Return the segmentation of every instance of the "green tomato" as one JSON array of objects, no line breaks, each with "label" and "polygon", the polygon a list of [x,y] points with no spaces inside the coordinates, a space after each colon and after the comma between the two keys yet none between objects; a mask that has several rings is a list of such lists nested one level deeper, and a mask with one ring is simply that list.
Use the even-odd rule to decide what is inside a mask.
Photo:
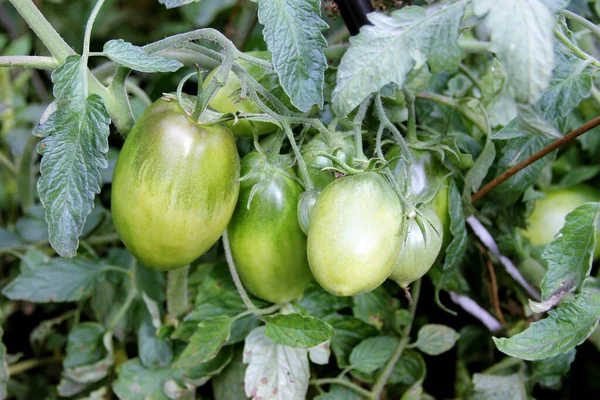
[{"label": "green tomato", "polygon": [[301,228],[303,232],[307,235],[309,228],[311,215],[317,200],[322,189],[314,188],[310,190],[302,193],[299,198],[298,203],[298,221]]},{"label": "green tomato", "polygon": [[[528,226],[526,230],[522,230],[523,236],[529,239],[534,246],[545,246],[552,241],[555,236],[564,225],[566,215],[579,206],[587,202],[596,202],[600,201],[600,191],[591,186],[581,184],[567,189],[561,189],[553,191],[549,191],[545,193],[546,197],[536,201],[532,212],[528,219]],[[600,259],[600,224],[596,231],[596,244],[594,254],[594,260]]]},{"label": "green tomato", "polygon": [[[413,159],[410,169],[411,179],[411,198],[416,202],[426,202],[427,206],[432,208],[438,216],[442,224],[443,240],[442,248],[445,249],[451,240],[450,221],[449,207],[448,202],[449,189],[447,184],[444,180],[448,172],[438,160],[428,151],[414,149],[410,149]],[[401,173],[403,160],[397,159],[391,162],[391,167],[398,180],[402,179]],[[386,159],[391,160],[401,154],[400,146],[393,146],[386,154]]]},{"label": "green tomato", "polygon": [[[414,219],[410,220],[402,249],[393,271],[389,278],[397,282],[401,287],[406,288],[411,283],[425,275],[435,262],[442,247],[442,236],[443,228],[442,223],[436,212],[428,206],[420,210],[424,218],[418,216]],[[420,222],[423,229],[420,227],[418,222]]]},{"label": "green tomato", "polygon": [[306,249],[306,236],[300,228],[297,213],[298,199],[304,190],[295,178],[293,169],[271,163],[256,152],[251,152],[242,161],[242,175],[248,177],[241,182],[239,201],[227,229],[229,234],[232,254],[240,277],[245,287],[253,294],[260,298],[275,303],[284,303],[299,298],[310,284],[312,277],[308,264]]},{"label": "green tomato", "polygon": [[404,220],[402,207],[398,197],[386,179],[376,172],[365,172],[337,179],[326,187],[319,197],[312,212],[308,237],[308,258],[311,270],[319,284],[330,293],[339,296],[351,296],[371,291],[383,283],[393,270],[403,242],[402,231]]},{"label": "green tomato", "polygon": [[116,230],[130,252],[147,266],[163,270],[173,269],[187,265],[208,250],[220,237],[231,217],[238,197],[240,166],[234,137],[225,125],[202,126],[189,119],[174,100],[170,101],[160,99],[147,109],[134,126],[127,138],[117,161],[112,182],[112,213]]},{"label": "green tomato", "polygon": [[332,134],[332,142],[328,143],[324,137],[320,134],[316,135],[301,148],[301,153],[307,165],[308,171],[314,186],[317,188],[324,188],[336,178],[332,170],[323,170],[324,168],[333,167],[333,162],[326,157],[314,155],[320,152],[324,152],[333,155],[337,157],[349,165],[355,153],[352,134],[340,132],[336,132]]},{"label": "green tomato", "polygon": [[[221,88],[209,102],[209,106],[219,113],[234,113],[238,112],[247,113],[262,113],[261,109],[249,98],[241,98],[241,83],[238,77],[232,72],[230,72],[225,86]],[[241,60],[237,63],[244,68],[255,79],[285,104],[290,106],[289,98],[285,94],[279,84],[278,76],[272,72],[266,71],[260,67]],[[227,123],[235,136],[253,136],[253,124],[259,135],[262,135],[273,132],[278,129],[277,125],[267,122],[259,122],[243,120],[231,121]],[[247,54],[266,60],[271,60],[271,54],[266,50],[261,52],[248,52]],[[204,87],[211,80],[216,72],[216,68],[209,73],[204,82]]]}]

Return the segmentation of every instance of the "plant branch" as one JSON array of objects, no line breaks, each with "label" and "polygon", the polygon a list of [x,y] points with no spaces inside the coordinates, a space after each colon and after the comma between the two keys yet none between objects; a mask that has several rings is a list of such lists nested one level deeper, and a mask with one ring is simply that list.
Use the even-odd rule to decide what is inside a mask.
[{"label": "plant branch", "polygon": [[565,9],[559,12],[564,15],[566,18],[570,19],[579,23],[589,30],[596,36],[600,39],[600,29],[597,25],[583,17],[579,15],[568,10]]},{"label": "plant branch", "polygon": [[600,116],[599,116],[574,130],[562,138],[559,139],[512,167],[500,175],[484,186],[476,193],[471,198],[471,202],[474,204],[495,188],[515,174],[535,162],[544,157],[553,151],[563,146],[577,138],[579,136],[600,125]]},{"label": "plant branch", "polygon": [[51,364],[60,363],[64,360],[62,355],[54,355],[54,356],[43,358],[39,358],[26,360],[16,363],[12,365],[8,366],[8,376],[12,377],[38,367]]},{"label": "plant branch", "polygon": [[190,267],[189,265],[168,271],[167,296],[167,307],[169,315],[173,318],[177,319],[186,313],[188,309],[188,275]]},{"label": "plant branch", "polygon": [[483,93],[483,89],[479,80],[472,72],[472,71],[463,64],[461,63],[459,66],[460,71],[466,76],[481,93]]},{"label": "plant branch", "polygon": [[590,55],[586,53],[573,43],[561,32],[557,29],[554,29],[554,33],[556,38],[572,51],[576,56],[585,61],[590,61],[595,67],[600,68],[600,62]]},{"label": "plant branch", "polygon": [[[382,392],[392,372],[394,367],[400,358],[406,346],[410,340],[410,334],[413,324],[412,322],[406,326],[403,332],[403,336],[400,341],[391,359],[387,363],[384,369],[375,383],[371,391],[374,400],[379,400]],[[413,300],[409,307],[409,311],[413,321],[416,313],[416,310],[420,294],[421,284],[421,278],[420,280],[415,281],[412,287],[412,291],[411,295]]]},{"label": "plant branch", "polygon": [[38,56],[0,56],[0,67],[18,67],[39,69],[43,69],[52,70],[58,67],[59,63],[56,59],[52,57]]},{"label": "plant branch", "polygon": [[450,291],[449,293],[452,301],[480,321],[487,327],[489,331],[494,332],[499,331],[502,327],[499,321],[495,319],[492,315],[480,306],[473,300],[469,297],[458,294],[454,292]]},{"label": "plant branch", "polygon": [[35,33],[37,37],[41,40],[58,62],[62,64],[68,56],[75,54],[74,50],[67,44],[37,8],[31,0],[10,0],[11,3]]}]

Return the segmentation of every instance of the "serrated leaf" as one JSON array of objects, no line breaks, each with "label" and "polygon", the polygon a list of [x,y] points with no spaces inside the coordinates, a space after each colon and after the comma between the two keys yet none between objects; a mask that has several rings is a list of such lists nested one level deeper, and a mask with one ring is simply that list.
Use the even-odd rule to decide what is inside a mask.
[{"label": "serrated leaf", "polygon": [[465,178],[465,187],[472,193],[477,192],[488,173],[489,170],[493,163],[496,156],[496,149],[493,141],[489,137],[482,151],[479,156],[475,161],[471,169],[469,169]]},{"label": "serrated leaf", "polygon": [[524,382],[524,378],[520,372],[515,374],[506,376],[489,375],[483,374],[474,374],[473,379],[474,389],[473,400],[504,400],[508,399],[515,400],[527,400],[528,398],[525,388]]},{"label": "serrated leaf", "polygon": [[77,258],[69,260],[58,258],[54,258],[47,263],[23,272],[3,289],[2,294],[13,300],[25,300],[33,302],[58,302],[75,301],[83,299],[90,295],[96,278],[102,270],[98,264],[87,260]]},{"label": "serrated leaf", "polygon": [[415,344],[418,349],[427,354],[433,356],[441,354],[451,349],[456,343],[460,336],[455,330],[447,326],[438,324],[426,324],[418,332],[417,342]]},{"label": "serrated leaf", "polygon": [[426,374],[426,365],[420,353],[407,349],[406,349],[394,367],[391,374],[388,382],[392,384],[400,383],[411,386],[423,381]]},{"label": "serrated leaf", "polygon": [[190,342],[179,357],[175,365],[180,368],[191,369],[215,357],[226,342],[229,336],[232,322],[231,318],[223,316],[206,319],[199,324],[196,331],[190,339]]},{"label": "serrated leaf", "polygon": [[245,389],[246,395],[253,399],[266,398],[277,398],[289,400],[304,400],[308,389],[309,372],[307,350],[300,348],[293,348],[277,344],[265,335],[263,326],[252,331],[246,339],[244,350],[243,362],[248,365],[245,376]]},{"label": "serrated leaf", "polygon": [[112,332],[106,332],[103,326],[97,323],[86,322],[79,325],[69,333],[67,348],[67,356],[63,362],[64,371],[63,372],[65,378],[77,384],[86,384],[96,382],[106,377],[113,362]]},{"label": "serrated leaf", "polygon": [[159,3],[165,5],[167,9],[169,9],[179,7],[188,4],[201,1],[202,0],[159,0]]},{"label": "serrated leaf", "polygon": [[134,45],[121,39],[116,40],[112,40],[106,43],[103,50],[104,54],[113,61],[117,63],[133,70],[147,73],[160,72],[175,72],[184,65],[178,61],[169,59],[159,56],[147,54],[142,48]]},{"label": "serrated leaf", "polygon": [[320,0],[255,0],[259,6],[258,14],[259,22],[264,26],[263,35],[268,49],[272,54],[272,61],[283,88],[290,98],[294,106],[306,113],[315,103],[319,108],[323,107],[324,72],[327,67],[327,60],[324,53],[327,43],[321,31],[329,27],[320,16],[321,4]]},{"label": "serrated leaf", "polygon": [[541,258],[546,261],[548,271],[541,282],[542,300],[546,301],[555,296],[561,296],[566,293],[581,290],[585,279],[590,274],[595,244],[595,235],[598,217],[600,213],[600,203],[587,203],[578,207],[566,216],[564,225],[556,237],[546,247]]},{"label": "serrated leaf", "polygon": [[379,13],[369,13],[368,17],[372,25],[363,26],[359,34],[350,39],[351,46],[343,56],[337,75],[337,84],[332,96],[335,112],[339,115],[347,115],[370,95],[392,82],[400,89],[404,86],[408,73],[414,68],[419,68],[427,61],[433,72],[457,69],[462,53],[456,42],[462,17],[464,13],[465,1],[460,1],[452,5],[439,9],[428,15],[424,9],[419,7],[408,7],[395,11],[389,16]]},{"label": "serrated leaf", "polygon": [[215,400],[247,400],[244,389],[244,378],[246,367],[243,362],[243,357],[242,352],[237,352],[233,359],[224,371],[212,379],[212,386],[215,398]]},{"label": "serrated leaf", "polygon": [[485,25],[490,31],[494,51],[504,66],[512,87],[518,100],[527,104],[531,104],[538,100],[543,91],[548,88],[554,63],[553,40],[553,30],[556,24],[551,11],[541,0],[507,0],[500,2],[493,0],[476,0],[473,4],[474,13],[478,16],[486,16]]},{"label": "serrated leaf", "polygon": [[138,354],[143,365],[148,368],[160,368],[170,366],[173,356],[170,343],[166,340],[158,338],[156,334],[156,329],[148,319],[140,325],[137,332],[138,338]]},{"label": "serrated leaf", "polygon": [[378,334],[377,329],[373,326],[368,324],[357,318],[336,314],[325,317],[325,321],[334,327],[335,333],[331,341],[331,348],[336,357],[339,368],[344,368],[348,366],[348,358],[353,348],[357,345],[364,339]]},{"label": "serrated leaf", "polygon": [[376,370],[391,358],[399,342],[398,338],[386,336],[378,336],[380,337],[369,338],[364,340],[352,350],[350,357],[350,365],[355,369],[364,373],[370,373]]},{"label": "serrated leaf", "polygon": [[533,379],[543,387],[551,389],[559,389],[562,378],[566,376],[570,369],[571,364],[575,359],[576,349],[572,349],[564,354],[532,362],[533,372]]},{"label": "serrated leaf", "polygon": [[118,371],[118,378],[113,384],[113,390],[116,396],[122,400],[170,400],[165,394],[163,390],[164,383],[170,380],[181,380],[183,377],[183,371],[171,368],[145,369],[138,359],[132,359],[119,366]]},{"label": "serrated leaf", "polygon": [[8,391],[7,386],[9,378],[8,368],[6,358],[7,353],[6,352],[6,348],[2,340],[4,332],[0,325],[0,399],[2,400],[6,399],[8,395]]},{"label": "serrated leaf", "polygon": [[352,303],[352,298],[345,296],[347,297],[334,296],[324,290],[317,284],[313,284],[305,291],[303,296],[297,303],[310,314],[318,318],[322,318],[346,307],[351,307]]},{"label": "serrated leaf", "polygon": [[78,244],[78,238],[82,231],[87,216],[94,206],[94,194],[99,193],[102,181],[99,169],[107,167],[108,138],[110,119],[101,97],[97,95],[90,95],[85,102],[77,103],[73,102],[52,114],[44,124],[35,129],[35,134],[45,137],[37,147],[43,155],[40,168],[41,175],[37,185],[40,198],[46,210],[46,218],[49,228],[50,244],[63,257],[74,257]]},{"label": "serrated leaf", "polygon": [[538,360],[563,354],[580,344],[590,336],[597,327],[600,316],[600,294],[591,294],[584,291],[576,296],[574,300],[561,303],[557,308],[550,311],[545,319],[533,323],[524,331],[510,338],[493,338],[497,348],[504,353],[514,357],[526,360]]},{"label": "serrated leaf", "polygon": [[311,348],[320,344],[330,339],[334,333],[333,327],[319,319],[311,316],[306,317],[296,313],[290,314],[280,314],[264,317],[266,324],[264,332],[266,336],[279,344],[291,347]]},{"label": "serrated leaf", "polygon": [[234,352],[233,347],[228,346],[218,353],[215,357],[208,361],[201,363],[190,369],[185,369],[185,382],[194,386],[201,386],[207,383],[212,377],[221,373],[228,365],[232,360]]},{"label": "serrated leaf", "polygon": [[[52,72],[51,78],[54,85],[53,90],[54,97],[58,100],[66,99],[67,100],[78,103],[84,101],[84,94],[83,81],[84,75],[87,71],[86,66],[81,63],[81,55],[72,55],[67,57],[64,63]],[[53,111],[50,116],[54,114]]]},{"label": "serrated leaf", "polygon": [[372,291],[361,295],[353,296],[353,305],[352,309],[354,316],[375,327],[380,330],[382,329],[387,317],[390,313],[392,311],[390,306],[391,298],[387,292],[381,287],[379,287]]},{"label": "serrated leaf", "polygon": [[467,239],[466,222],[464,212],[462,205],[462,200],[456,184],[454,180],[450,180],[450,189],[448,194],[448,198],[450,221],[450,228],[453,238],[446,250],[443,269],[446,271],[452,268],[458,267],[464,257],[467,246]]}]

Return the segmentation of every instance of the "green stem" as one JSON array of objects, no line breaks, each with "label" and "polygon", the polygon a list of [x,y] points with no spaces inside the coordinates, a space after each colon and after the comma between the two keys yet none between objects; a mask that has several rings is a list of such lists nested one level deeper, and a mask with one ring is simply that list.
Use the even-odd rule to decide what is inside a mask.
[{"label": "green stem", "polygon": [[483,93],[483,89],[481,83],[477,78],[471,71],[471,70],[464,65],[465,64],[460,64],[459,67],[460,71],[466,76],[481,93]]},{"label": "green stem", "polygon": [[188,265],[184,267],[168,271],[167,296],[167,307],[169,315],[175,319],[179,319],[181,316],[185,315],[188,309],[188,277],[190,266]]},{"label": "green stem", "polygon": [[274,140],[267,152],[267,159],[270,161],[275,161],[279,155],[281,148],[281,147],[286,136],[283,132],[279,131],[278,131]]},{"label": "green stem", "polygon": [[349,46],[349,44],[345,43],[343,44],[335,44],[328,47],[324,50],[324,53],[327,58],[331,60],[336,60],[341,59],[347,50]]},{"label": "green stem", "polygon": [[100,245],[114,242],[119,240],[119,235],[116,233],[111,233],[109,234],[99,235],[88,237],[87,242],[91,245]]},{"label": "green stem", "polygon": [[58,67],[59,63],[56,59],[52,57],[38,56],[0,56],[0,67],[19,67],[39,69],[43,69],[52,70]]},{"label": "green stem", "polygon": [[135,286],[135,276],[133,276],[131,282],[132,287],[128,295],[123,304],[118,311],[111,320],[108,325],[108,330],[113,331],[119,323],[121,319],[125,316],[137,294],[137,290]]},{"label": "green stem", "polygon": [[352,390],[366,398],[370,400],[374,399],[372,393],[365,389],[347,380],[339,378],[323,378],[321,379],[311,380],[310,384],[318,386],[325,385],[329,384],[342,386]]},{"label": "green stem", "polygon": [[566,18],[570,19],[579,23],[588,29],[596,36],[600,39],[600,29],[597,25],[583,17],[577,14],[565,9],[565,10],[560,11]]},{"label": "green stem", "polygon": [[49,357],[36,359],[25,360],[12,365],[8,366],[8,376],[12,377],[38,367],[51,364],[60,363],[63,361],[63,356],[59,355]]},{"label": "green stem", "polygon": [[408,144],[409,143],[413,144],[417,142],[416,122],[415,103],[415,97],[411,91],[404,87],[403,92],[407,106],[408,112],[407,132],[406,132]]},{"label": "green stem", "polygon": [[596,67],[600,68],[600,62],[590,55],[586,53],[574,44],[561,32],[557,29],[554,30],[555,37],[573,52],[576,56],[585,61],[589,61]]},{"label": "green stem", "polygon": [[125,87],[128,93],[132,94],[134,96],[140,100],[145,106],[149,106],[153,103],[151,99],[145,91],[136,84],[126,79],[125,83]]},{"label": "green stem", "polygon": [[225,230],[222,237],[227,262],[229,269],[231,275],[239,295],[249,311],[258,316],[271,314],[281,308],[281,305],[276,305],[263,309],[259,309],[252,301],[246,291],[242,283],[236,268],[231,251],[227,230]]},{"label": "green stem", "polygon": [[[83,46],[82,59],[81,61],[83,65],[87,67],[88,59],[89,59],[90,47],[91,35],[94,22],[105,0],[97,0],[97,1],[87,21],[85,30]],[[87,98],[89,90],[88,87],[88,74],[84,73],[83,85],[83,89],[84,95]]]},{"label": "green stem", "polygon": [[35,204],[34,197],[35,199],[34,180],[34,174],[33,170],[35,149],[39,140],[39,138],[33,135],[30,135],[24,148],[21,156],[17,178],[17,184],[20,202],[23,210],[26,210]]},{"label": "green stem", "polygon": [[115,72],[108,88],[110,95],[114,102],[115,107],[121,110],[119,123],[123,126],[129,127],[125,131],[121,130],[121,133],[126,137],[135,121],[129,100],[126,86],[127,78],[130,72],[131,71],[127,68],[119,66]]},{"label": "green stem", "polygon": [[288,123],[284,123],[283,128],[287,136],[294,153],[298,166],[303,184],[306,192],[314,188],[313,184],[311,179],[305,162],[302,156],[297,144],[290,126]]},{"label": "green stem", "polygon": [[18,172],[16,167],[1,151],[0,153],[0,165],[4,166],[11,175],[17,176]]},{"label": "green stem", "polygon": [[[406,326],[403,333],[403,337],[400,341],[392,357],[388,362],[372,388],[371,392],[374,399],[379,400],[382,392],[392,372],[394,367],[403,353],[405,347],[410,340],[410,334],[412,327],[412,322]],[[415,281],[412,287],[412,296],[413,302],[410,304],[409,309],[413,322],[416,311],[417,304],[419,299],[421,284],[421,279]]]},{"label": "green stem", "polygon": [[487,42],[475,40],[463,39],[459,39],[458,42],[459,47],[465,51],[471,53],[481,53],[490,52],[491,46],[492,46],[491,42]]},{"label": "green stem", "polygon": [[41,40],[58,62],[62,64],[68,56],[75,54],[74,50],[66,43],[37,8],[31,0],[10,0],[11,3],[35,33],[37,37]]},{"label": "green stem", "polygon": [[516,366],[520,366],[524,363],[522,359],[512,357],[508,357],[481,372],[487,375],[493,375],[498,373],[502,371]]}]

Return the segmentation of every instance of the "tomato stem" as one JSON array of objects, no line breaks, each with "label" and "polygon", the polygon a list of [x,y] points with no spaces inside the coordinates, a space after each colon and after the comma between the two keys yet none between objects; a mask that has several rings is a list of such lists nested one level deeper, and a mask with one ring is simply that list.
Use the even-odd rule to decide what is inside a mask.
[{"label": "tomato stem", "polygon": [[356,159],[361,161],[366,159],[363,148],[362,133],[362,125],[369,105],[371,104],[371,96],[361,104],[355,117],[353,121],[354,136],[355,144],[355,155]]},{"label": "tomato stem", "polygon": [[320,379],[316,379],[309,382],[312,385],[319,387],[322,385],[332,384],[342,386],[352,390],[366,398],[370,400],[375,399],[370,391],[367,390],[350,381],[340,378],[324,378]]},{"label": "tomato stem", "polygon": [[301,177],[304,187],[306,191],[311,190],[314,186],[311,179],[307,168],[306,163],[303,158],[297,144],[290,126],[288,123],[284,123],[283,128],[287,136],[297,161],[300,172]]},{"label": "tomato stem", "polygon": [[413,144],[417,142],[416,122],[415,103],[415,97],[411,91],[406,88],[405,87],[402,91],[404,95],[408,111],[407,136],[407,142]]},{"label": "tomato stem", "polygon": [[169,315],[175,319],[177,319],[186,313],[188,309],[188,275],[190,267],[189,265],[183,267],[168,271],[167,294],[167,307]]}]

